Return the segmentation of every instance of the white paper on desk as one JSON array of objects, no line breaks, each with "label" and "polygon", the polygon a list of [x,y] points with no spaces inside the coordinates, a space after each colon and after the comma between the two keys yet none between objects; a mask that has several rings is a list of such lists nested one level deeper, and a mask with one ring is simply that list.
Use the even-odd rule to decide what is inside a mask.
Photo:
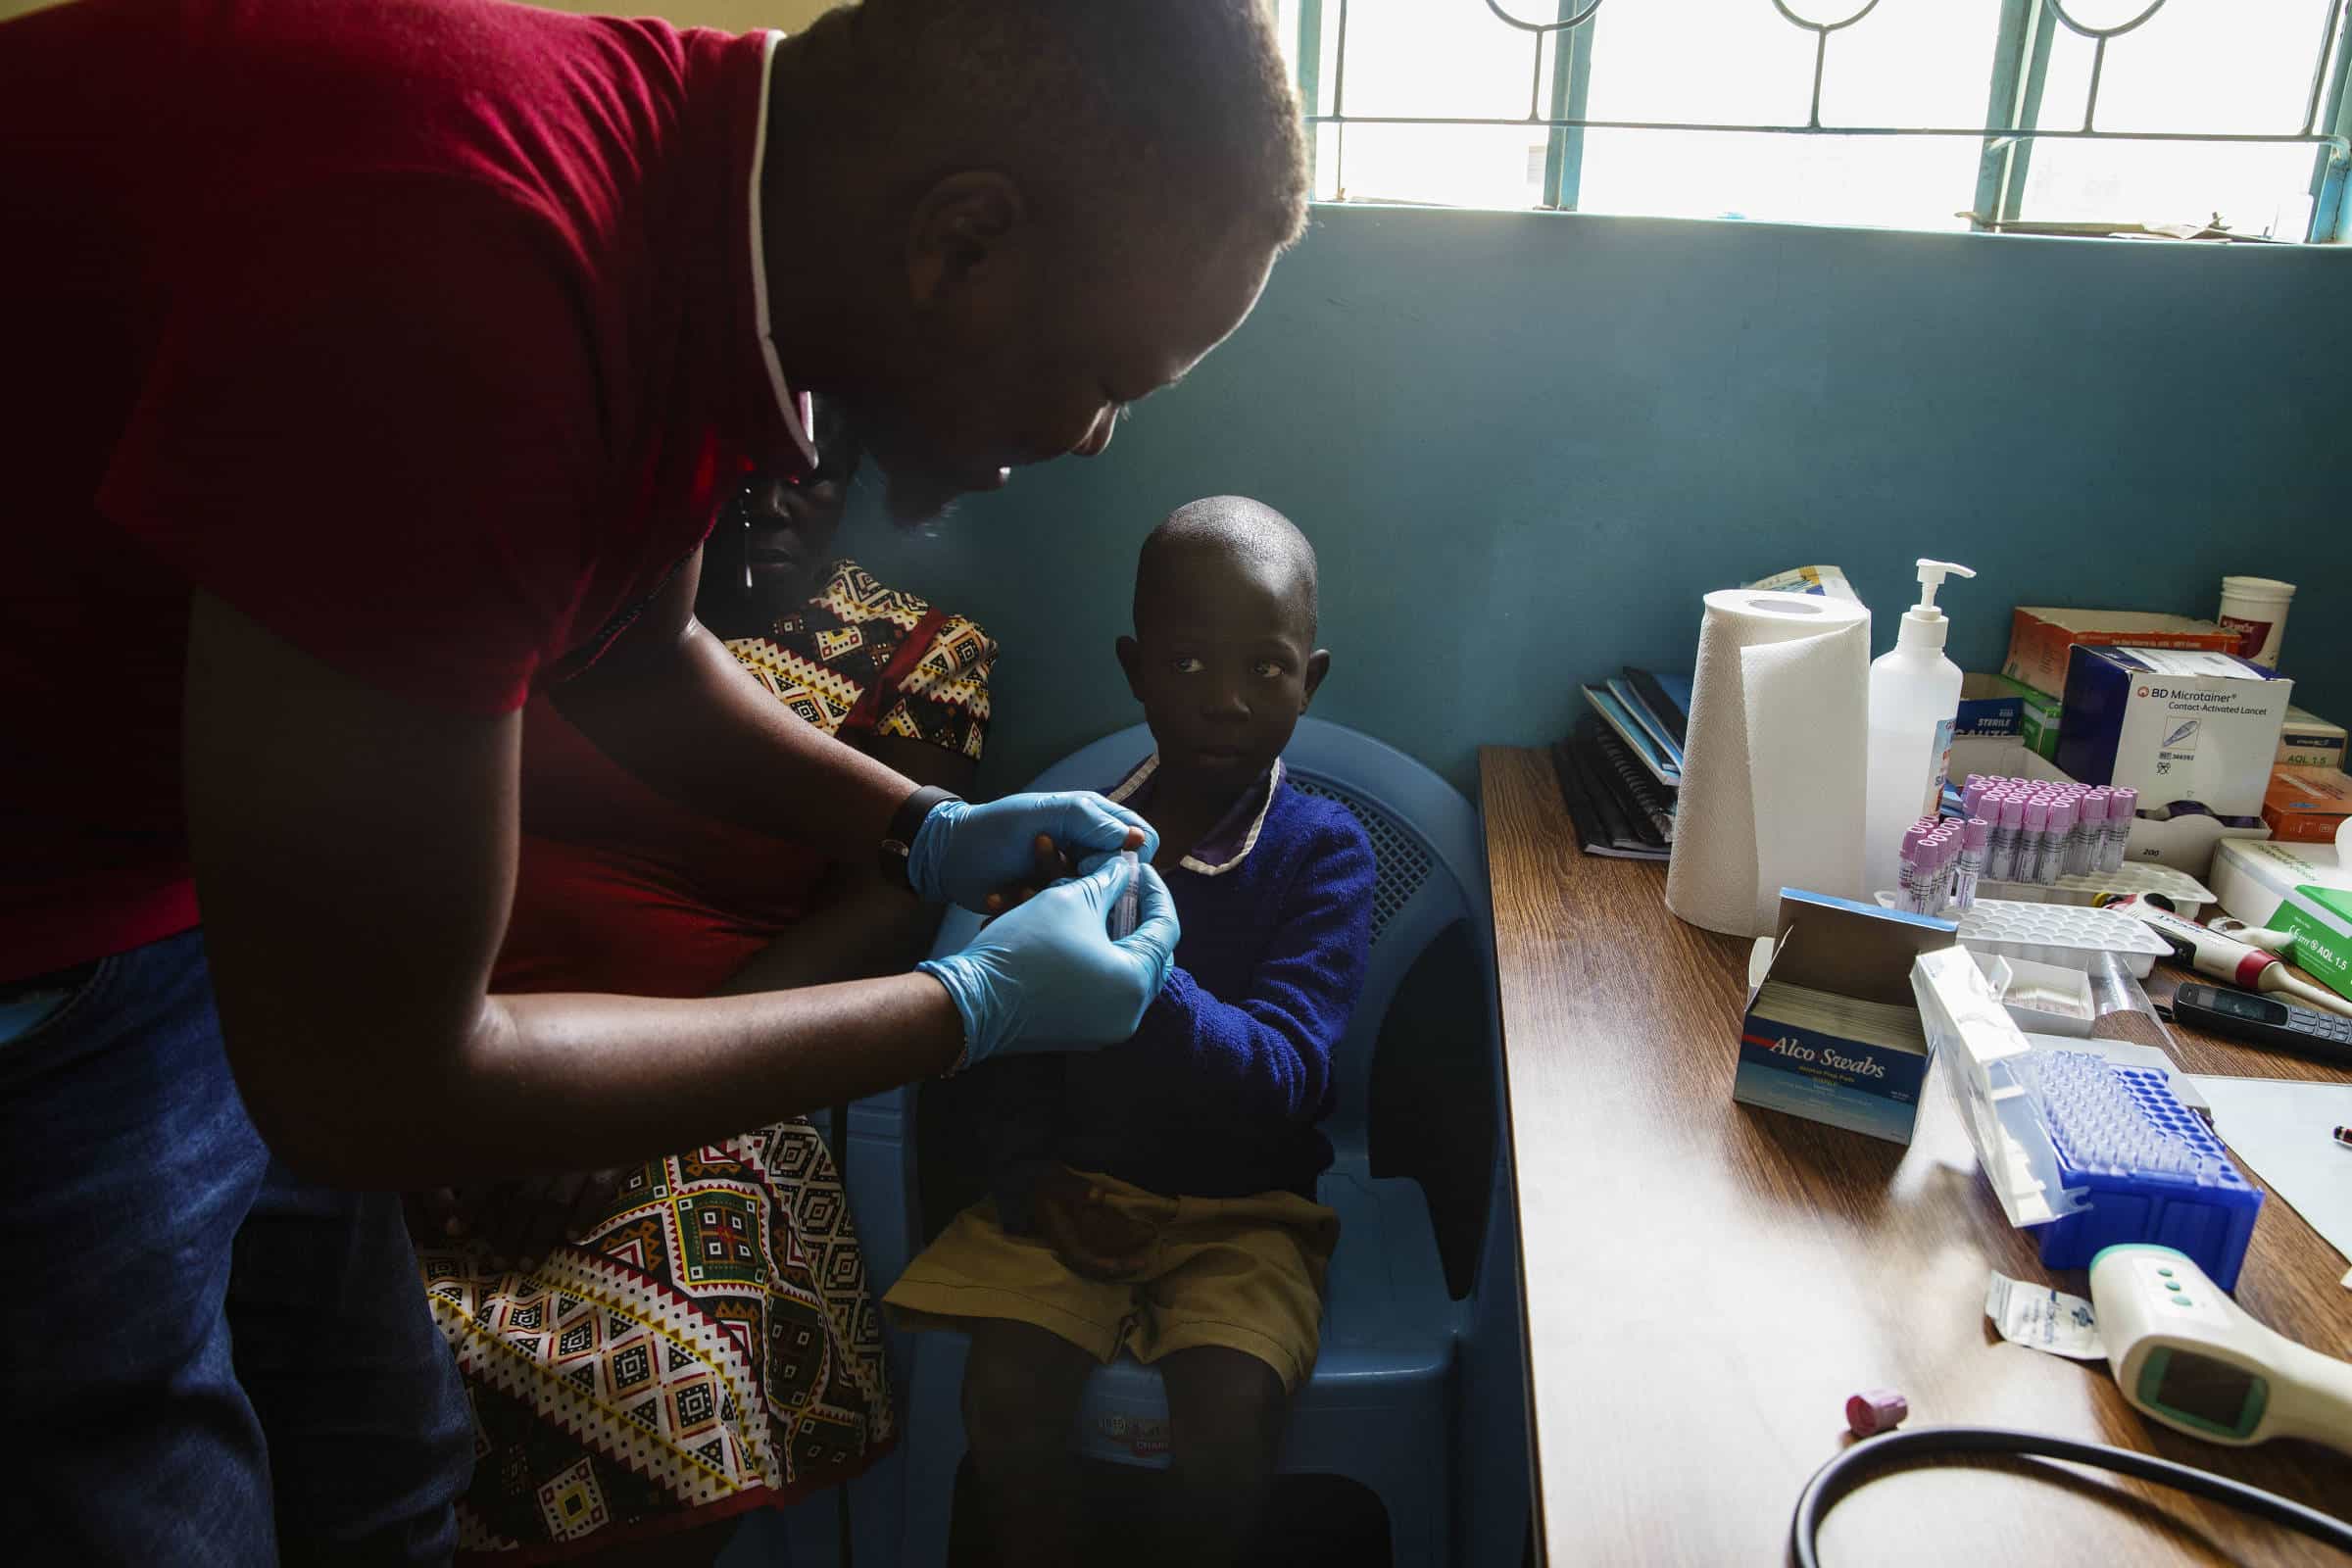
[{"label": "white paper on desk", "polygon": [[[2194,1081],[2212,1105],[2216,1132],[2238,1157],[2335,1250],[2352,1259],[2352,1149],[2334,1143],[2332,1128],[2352,1123],[2352,1085],[2287,1079],[2198,1076]],[[2352,1273],[2343,1282],[2352,1288]]]}]

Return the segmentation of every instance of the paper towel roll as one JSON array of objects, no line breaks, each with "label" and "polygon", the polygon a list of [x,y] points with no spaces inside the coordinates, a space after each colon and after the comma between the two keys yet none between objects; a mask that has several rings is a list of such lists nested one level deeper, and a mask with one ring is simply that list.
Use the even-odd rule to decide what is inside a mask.
[{"label": "paper towel roll", "polygon": [[1753,937],[1773,932],[1779,890],[1785,886],[1861,899],[1870,617],[1861,604],[1785,592],[1729,589],[1705,596],[1667,888],[1668,908],[1685,921],[1724,934]]}]

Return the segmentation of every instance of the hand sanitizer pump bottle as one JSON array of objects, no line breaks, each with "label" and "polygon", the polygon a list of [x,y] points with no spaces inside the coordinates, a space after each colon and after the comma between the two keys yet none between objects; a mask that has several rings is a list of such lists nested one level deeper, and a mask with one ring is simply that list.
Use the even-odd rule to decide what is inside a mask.
[{"label": "hand sanitizer pump bottle", "polygon": [[1934,601],[1946,574],[1974,577],[1972,568],[1924,558],[1917,563],[1921,601],[1902,614],[1895,647],[1870,665],[1864,852],[1866,893],[1897,889],[1904,829],[1923,817],[1936,814],[1963,680],[1961,670],[1942,654],[1949,622]]}]

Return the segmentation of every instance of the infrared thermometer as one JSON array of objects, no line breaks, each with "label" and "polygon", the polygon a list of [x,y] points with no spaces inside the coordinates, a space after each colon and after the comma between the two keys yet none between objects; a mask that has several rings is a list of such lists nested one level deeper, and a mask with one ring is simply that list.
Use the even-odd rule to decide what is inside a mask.
[{"label": "infrared thermometer", "polygon": [[2106,1247],[2095,1255],[2089,1269],[2093,1310],[2111,1367],[2126,1398],[2149,1418],[2194,1438],[2242,1447],[2279,1437],[2301,1437],[2352,1454],[2352,1365],[2292,1342],[2247,1315],[2183,1253],[2159,1246],[2134,1243]]}]

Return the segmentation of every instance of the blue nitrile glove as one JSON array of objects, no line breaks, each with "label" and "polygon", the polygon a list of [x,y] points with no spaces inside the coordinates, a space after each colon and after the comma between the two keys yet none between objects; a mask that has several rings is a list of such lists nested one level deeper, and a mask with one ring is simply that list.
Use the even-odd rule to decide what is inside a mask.
[{"label": "blue nitrile glove", "polygon": [[989,896],[1009,885],[1033,882],[1036,878],[1035,840],[1043,833],[1083,872],[1094,871],[1093,858],[1125,848],[1129,829],[1140,829],[1146,835],[1141,857],[1148,861],[1157,848],[1157,832],[1134,812],[1091,792],[1021,794],[976,806],[957,800],[943,801],[926,815],[908,846],[906,873],[912,890],[927,900],[953,902],[980,913]]},{"label": "blue nitrile glove", "polygon": [[[1114,857],[1088,876],[1060,881],[985,926],[962,951],[918,965],[945,985],[965,1025],[965,1066],[995,1054],[1095,1048],[1130,1039],[1165,982],[1181,928],[1165,883],[1147,862],[1130,871],[1125,859]],[[1105,917],[1131,874],[1140,879],[1142,918],[1134,933],[1114,943],[1107,937]]]}]

